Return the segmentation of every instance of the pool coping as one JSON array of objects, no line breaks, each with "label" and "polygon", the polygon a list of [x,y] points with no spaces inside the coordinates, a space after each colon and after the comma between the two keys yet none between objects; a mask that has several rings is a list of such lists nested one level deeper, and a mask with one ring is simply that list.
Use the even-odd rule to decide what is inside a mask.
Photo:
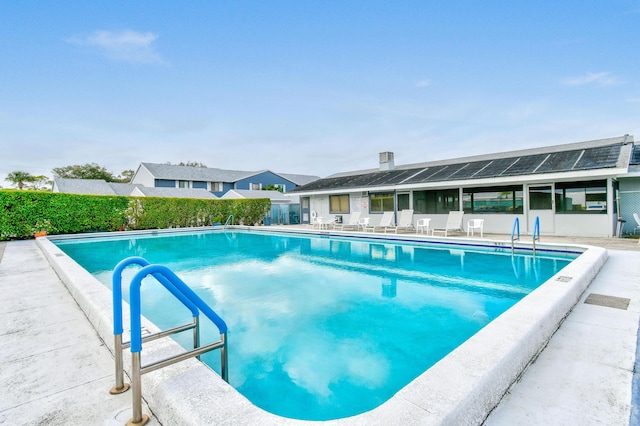
[{"label": "pool coping", "polygon": [[[544,347],[606,261],[607,253],[605,249],[587,246],[559,244],[539,244],[553,251],[575,250],[584,252],[574,261],[476,334],[377,408],[349,418],[320,422],[289,419],[269,413],[255,406],[207,367],[193,359],[143,376],[143,396],[160,422],[168,424],[302,424],[321,423],[341,425],[370,424],[481,424],[509,388]],[[113,354],[111,291],[45,238],[38,238],[36,242]],[[179,345],[170,341],[160,341],[144,346],[144,363],[166,356],[167,352],[175,353]],[[324,231],[324,235],[395,239],[421,241],[405,234],[382,234],[365,236],[361,233]],[[470,240],[455,238],[455,245],[481,243],[492,246],[491,240]],[[130,233],[131,235],[169,233],[178,229]],[[260,227],[251,229],[258,232],[291,232]],[[450,243],[453,239],[435,237],[427,240]],[[151,332],[157,328],[146,320],[143,325]],[[97,237],[112,235],[125,236],[121,233],[90,234]],[[311,230],[295,229],[296,233],[319,233]],[[125,355],[125,368],[130,370],[130,360]],[[128,324],[128,310],[125,306],[124,324]],[[182,228],[178,231],[195,232],[196,228]],[[76,238],[68,236],[54,239]]]}]

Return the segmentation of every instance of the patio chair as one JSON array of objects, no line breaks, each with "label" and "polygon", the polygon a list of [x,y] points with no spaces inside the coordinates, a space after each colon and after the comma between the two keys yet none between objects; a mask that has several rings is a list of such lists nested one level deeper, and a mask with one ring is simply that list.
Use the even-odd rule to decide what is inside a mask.
[{"label": "patio chair", "polygon": [[331,218],[326,219],[317,215],[318,214],[314,211],[311,212],[311,217],[310,224],[313,228],[317,227],[319,229],[328,229],[329,225],[335,224],[334,223],[335,219]]},{"label": "patio chair", "polygon": [[378,225],[370,225],[365,227],[364,230],[367,231],[371,230],[372,232],[376,232],[377,229],[384,229],[386,233],[386,231],[387,227],[393,227],[392,222],[393,222],[394,212],[388,211],[390,212],[384,212]]},{"label": "patio chair", "polygon": [[410,209],[405,209],[401,211],[399,220],[397,225],[385,228],[385,234],[388,229],[394,229],[395,233],[398,233],[399,230],[415,231],[413,224],[413,214],[414,210]]},{"label": "patio chair", "polygon": [[360,218],[358,225],[358,230],[362,229],[361,230],[366,232],[366,229],[369,225],[370,218],[368,217],[364,217],[366,218]]},{"label": "patio chair", "polygon": [[636,221],[637,226],[636,226],[633,231],[635,236],[636,231],[639,229],[640,229],[640,216],[637,214],[639,213],[633,213],[634,220]]},{"label": "patio chair", "polygon": [[420,218],[416,223],[416,232],[421,233],[425,233],[428,235],[430,232],[430,224],[431,218]]},{"label": "patio chair", "polygon": [[484,219],[472,219],[467,222],[467,236],[471,235],[472,237],[474,234],[474,230],[479,230],[481,235],[481,239],[483,236],[483,225]]},{"label": "patio chair", "polygon": [[311,211],[310,216],[310,223],[311,227],[315,227],[317,223],[317,215],[316,211]]},{"label": "patio chair", "polygon": [[437,232],[443,232],[445,237],[447,237],[449,232],[464,232],[463,227],[463,219],[464,211],[450,211],[446,224],[444,228],[439,228],[433,229],[432,234],[433,236]]},{"label": "patio chair", "polygon": [[344,228],[357,230],[359,227],[359,222],[361,214],[361,212],[357,211],[359,212],[354,212],[350,214],[349,221],[345,223],[338,223],[334,224],[334,229],[339,230],[344,230],[346,229]]}]

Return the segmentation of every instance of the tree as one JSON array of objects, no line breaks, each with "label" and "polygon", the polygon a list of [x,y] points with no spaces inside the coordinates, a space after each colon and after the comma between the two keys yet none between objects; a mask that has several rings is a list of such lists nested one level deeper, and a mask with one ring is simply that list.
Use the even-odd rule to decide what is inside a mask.
[{"label": "tree", "polygon": [[85,179],[101,179],[111,183],[118,179],[104,167],[94,163],[88,163],[83,165],[74,165],[52,169],[52,171],[55,177],[60,178]]},{"label": "tree", "polygon": [[283,186],[281,185],[273,184],[269,184],[267,185],[262,187],[262,190],[273,190],[278,191],[282,193],[283,191]]},{"label": "tree", "polygon": [[22,171],[16,171],[9,173],[5,179],[7,181],[9,181],[20,190],[24,189],[27,184],[34,181],[35,178],[30,173]]},{"label": "tree", "polygon": [[47,176],[41,175],[37,176],[33,176],[33,179],[29,187],[34,190],[50,190],[52,185],[52,182]]},{"label": "tree", "polygon": [[[200,162],[189,161],[185,162],[181,162],[176,165],[181,166],[194,167],[203,168],[207,168],[207,167],[204,163]],[[171,162],[167,162],[163,164],[172,165],[172,163]]]},{"label": "tree", "polygon": [[127,183],[131,182],[132,179],[135,173],[135,171],[130,169],[122,171],[114,180],[116,182]]}]

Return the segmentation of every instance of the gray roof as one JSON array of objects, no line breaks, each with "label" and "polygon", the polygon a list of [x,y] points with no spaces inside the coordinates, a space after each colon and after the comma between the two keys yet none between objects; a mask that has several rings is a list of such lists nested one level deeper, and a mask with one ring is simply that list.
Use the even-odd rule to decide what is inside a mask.
[{"label": "gray roof", "polygon": [[58,178],[54,178],[54,184],[58,189],[59,192],[64,193],[91,195],[129,195],[136,185],[121,183],[106,182],[105,180],[97,179],[80,179]]},{"label": "gray roof", "polygon": [[469,157],[397,166],[392,170],[382,171],[378,169],[339,173],[292,190],[297,193],[354,188],[395,187],[402,185],[408,185],[503,177],[513,177],[575,171],[627,168],[633,147],[633,136],[627,135],[620,137],[539,148],[498,153]]},{"label": "gray roof", "polygon": [[321,178],[319,176],[309,175],[290,174],[280,173],[275,173],[278,175],[298,185],[305,185]]},{"label": "gray roof", "polygon": [[78,179],[54,178],[54,184],[60,193],[67,193],[87,195],[109,195],[130,196],[136,188],[144,195],[149,196],[167,197],[178,198],[217,198],[215,195],[204,189],[168,188],[151,188],[136,184],[108,182],[97,179]]},{"label": "gray roof", "polygon": [[150,163],[141,163],[157,179],[218,182],[234,182],[253,175],[256,173],[249,171],[227,170],[213,168],[184,166]]},{"label": "gray roof", "polygon": [[283,203],[295,203],[299,202],[299,196],[289,196],[278,191],[272,190],[251,190],[231,189],[220,198],[269,198],[272,202]]},{"label": "gray roof", "polygon": [[[217,168],[184,166],[164,164],[148,163],[141,163],[156,179],[179,180],[215,182],[235,182],[265,172],[270,172],[269,170],[253,171],[226,170]],[[316,176],[291,174],[284,174],[272,172],[298,185],[305,184],[320,178]]]},{"label": "gray roof", "polygon": [[216,199],[217,197],[213,194],[205,189],[191,188],[173,188],[151,187],[146,187],[141,185],[137,185],[137,189],[145,196],[175,198],[193,198]]}]

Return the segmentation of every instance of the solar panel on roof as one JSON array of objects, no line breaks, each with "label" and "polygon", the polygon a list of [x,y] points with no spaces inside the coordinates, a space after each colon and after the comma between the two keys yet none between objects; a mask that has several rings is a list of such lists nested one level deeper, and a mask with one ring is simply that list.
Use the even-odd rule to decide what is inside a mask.
[{"label": "solar panel on roof", "polygon": [[434,173],[433,172],[434,167],[428,167],[426,168],[425,168],[414,176],[406,180],[404,183],[417,183],[424,182],[426,177]]},{"label": "solar panel on roof", "polygon": [[[623,145],[614,145],[578,150],[536,154],[470,162],[465,162],[421,168],[379,171],[358,175],[321,179],[304,186],[305,191],[354,188],[362,188],[378,186],[435,182],[450,180],[472,179],[505,176],[518,176],[536,173],[564,172],[574,170],[584,170],[600,168],[615,167]],[[634,146],[631,164],[640,164],[640,146]]]},{"label": "solar panel on roof", "polygon": [[503,172],[500,176],[515,176],[527,174],[531,174],[542,162],[546,158],[548,154],[538,154],[536,155],[532,155],[520,157],[517,162],[514,163]]},{"label": "solar panel on roof", "polygon": [[587,149],[585,151],[574,167],[574,170],[577,169],[583,170],[588,169],[608,167],[614,167],[617,163],[621,147],[622,146],[609,146]]},{"label": "solar panel on roof", "polygon": [[511,166],[517,158],[504,158],[502,159],[497,159],[492,161],[484,168],[480,170],[471,177],[475,178],[492,177],[498,176],[505,170]]},{"label": "solar panel on roof", "polygon": [[633,151],[632,156],[629,164],[636,165],[640,164],[640,145],[635,145]]},{"label": "solar panel on roof", "polygon": [[550,154],[548,159],[536,170],[536,173],[543,173],[564,171],[568,171],[572,170],[574,165],[582,153],[581,149],[576,151],[571,151],[554,153]]},{"label": "solar panel on roof", "polygon": [[492,160],[487,160],[485,161],[479,161],[467,163],[462,167],[457,170],[448,177],[451,179],[466,179],[471,177],[477,173],[480,170],[488,165]]}]

